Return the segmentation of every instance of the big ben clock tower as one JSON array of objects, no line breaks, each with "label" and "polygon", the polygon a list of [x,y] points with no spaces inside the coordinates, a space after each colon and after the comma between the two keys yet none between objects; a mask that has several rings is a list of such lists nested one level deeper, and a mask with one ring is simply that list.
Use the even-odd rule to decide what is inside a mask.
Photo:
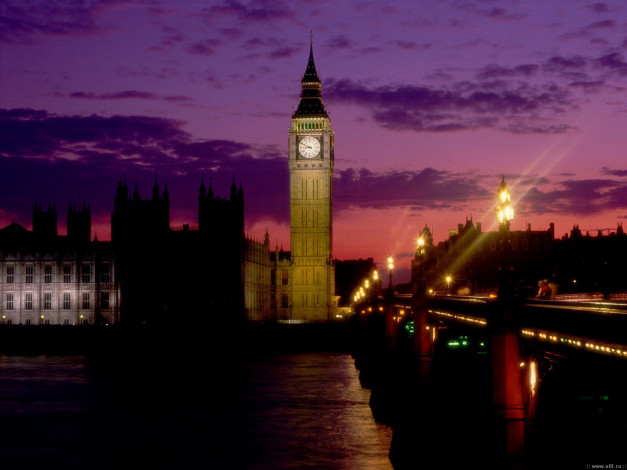
[{"label": "big ben clock tower", "polygon": [[321,83],[315,68],[312,45],[310,48],[309,60],[301,84],[301,93],[298,107],[292,116],[289,134],[290,212],[291,243],[292,319],[309,322],[330,320],[334,309],[335,279],[332,250],[332,187],[334,156],[334,135],[330,120],[322,100]]}]

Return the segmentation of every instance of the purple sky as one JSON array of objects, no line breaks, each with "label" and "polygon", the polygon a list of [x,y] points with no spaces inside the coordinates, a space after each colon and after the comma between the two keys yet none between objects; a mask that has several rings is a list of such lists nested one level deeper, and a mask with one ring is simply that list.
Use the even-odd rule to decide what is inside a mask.
[{"label": "purple sky", "polygon": [[578,223],[583,230],[614,229],[627,215],[627,4],[623,1],[450,1],[362,2],[204,1],[116,1],[1,0],[0,5],[0,224],[16,221],[29,227],[34,201],[55,202],[63,222],[69,201],[86,200],[92,205],[94,231],[102,239],[110,238],[109,217],[118,180],[123,176],[147,198],[155,179],[170,190],[172,224],[196,223],[196,196],[201,176],[212,183],[215,194],[226,196],[233,177],[245,190],[247,232],[261,239],[267,226],[273,243],[289,248],[287,134],[291,114],[296,107],[313,30],[314,56],[336,137],[334,204],[334,253],[336,258],[374,257],[381,266],[388,253],[402,259],[413,252],[418,231],[427,223],[438,242],[469,216],[489,230],[494,221],[494,195],[503,174],[517,203],[513,229],[545,229],[554,221],[559,237]]}]

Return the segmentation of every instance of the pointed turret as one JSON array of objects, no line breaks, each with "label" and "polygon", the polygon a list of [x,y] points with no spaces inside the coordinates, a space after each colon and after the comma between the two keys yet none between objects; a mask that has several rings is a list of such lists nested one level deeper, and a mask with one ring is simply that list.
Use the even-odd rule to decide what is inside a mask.
[{"label": "pointed turret", "polygon": [[313,42],[311,42],[309,58],[306,70],[301,82],[301,92],[299,105],[296,111],[293,115],[294,118],[299,117],[329,117],[322,101],[321,87],[321,83],[316,70],[313,54]]},{"label": "pointed turret", "polygon": [[236,199],[237,195],[237,188],[234,177],[233,176],[232,186],[231,184],[230,193],[230,200],[233,201]]},{"label": "pointed turret", "polygon": [[155,181],[153,187],[153,194],[152,196],[153,200],[159,200],[159,188],[156,176],[155,178]]}]

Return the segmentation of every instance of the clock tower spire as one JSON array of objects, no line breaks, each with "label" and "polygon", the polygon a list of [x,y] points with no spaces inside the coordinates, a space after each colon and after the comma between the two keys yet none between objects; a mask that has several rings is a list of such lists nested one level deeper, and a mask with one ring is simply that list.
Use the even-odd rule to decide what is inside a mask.
[{"label": "clock tower spire", "polygon": [[331,320],[335,305],[335,275],[332,250],[332,188],[334,157],[334,134],[322,97],[322,85],[315,66],[313,51],[313,42],[311,42],[307,66],[301,82],[301,93],[298,107],[292,116],[288,139],[288,161],[290,177],[290,216],[292,269],[291,274],[291,319],[309,322]]}]

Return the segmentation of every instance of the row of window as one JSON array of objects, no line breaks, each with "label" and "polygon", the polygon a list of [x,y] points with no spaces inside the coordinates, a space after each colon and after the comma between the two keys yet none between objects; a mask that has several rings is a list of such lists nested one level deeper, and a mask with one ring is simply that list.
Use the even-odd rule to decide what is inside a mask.
[{"label": "row of window", "polygon": [[[537,251],[540,250],[541,244],[540,239],[533,239],[532,244],[533,242],[533,250]],[[511,241],[511,247],[514,251],[519,249],[519,242],[516,238]],[[529,250],[529,240],[525,237],[522,241],[522,250]],[[497,248],[497,241],[491,239],[490,244],[490,250],[494,252]],[[548,249],[547,242],[545,242],[545,249]]]},{"label": "row of window", "polygon": [[[51,323],[49,318],[41,318],[39,322],[40,325],[50,325]],[[4,315],[0,321],[2,324],[6,324],[10,325],[13,323],[11,318],[4,318]],[[89,318],[81,318],[79,323],[84,324],[89,324]],[[32,323],[31,318],[24,319],[24,325],[31,325]],[[63,325],[70,325],[70,320],[66,318],[67,319],[63,319]]]},{"label": "row of window", "polygon": [[295,126],[297,130],[314,130],[319,129],[317,130],[323,129],[325,128],[323,123],[321,122],[309,122],[305,123],[299,122]]},{"label": "row of window", "polygon": [[[92,278],[90,264],[81,264],[81,276],[80,278],[82,283],[90,283]],[[68,264],[64,264],[62,268],[63,283],[72,283],[72,265]],[[106,264],[101,265],[100,281],[103,283],[109,283],[111,278],[110,271],[110,266]],[[15,283],[16,277],[16,271],[15,266],[6,266],[6,283],[9,284]],[[25,284],[31,284],[34,282],[34,265],[25,265]],[[53,265],[44,265],[44,283],[48,284],[53,282]]]},{"label": "row of window", "polygon": [[[69,292],[63,292],[61,305],[63,310],[69,310],[72,308],[71,293]],[[52,292],[43,292],[43,310],[52,310]],[[102,292],[100,299],[100,306],[102,309],[106,309],[110,308],[110,292]],[[24,310],[33,310],[33,293],[29,292],[24,294]],[[81,302],[82,309],[91,309],[91,296],[89,292],[83,292],[81,297],[82,303]],[[14,293],[7,293],[5,306],[6,310],[14,310],[15,306],[15,297]]]},{"label": "row of window", "polygon": [[[289,272],[288,269],[282,269],[281,272],[281,285],[285,285],[284,286],[288,285],[289,276]],[[271,285],[277,285],[277,281],[276,270],[272,268],[271,273]]]}]

